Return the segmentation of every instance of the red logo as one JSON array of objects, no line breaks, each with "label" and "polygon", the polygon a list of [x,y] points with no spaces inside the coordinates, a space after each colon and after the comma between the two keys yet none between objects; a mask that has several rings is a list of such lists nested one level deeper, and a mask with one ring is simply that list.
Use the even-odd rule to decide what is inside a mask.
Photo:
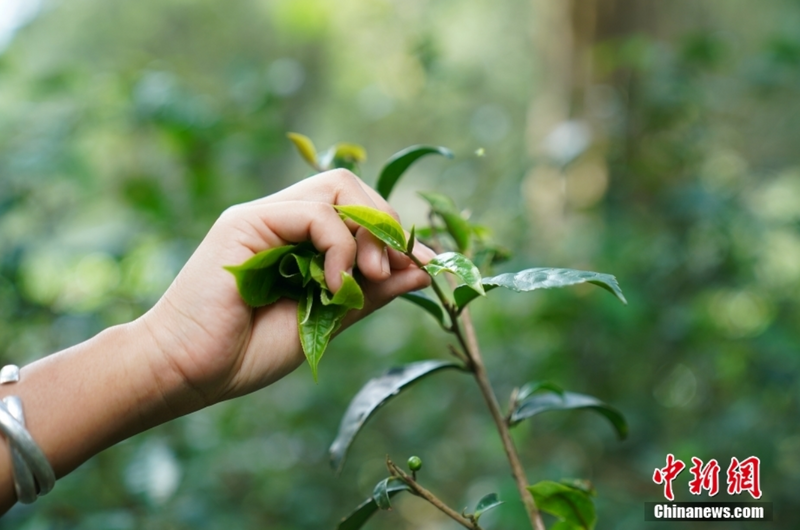
[{"label": "red logo", "polygon": [[[755,499],[759,499],[762,494],[760,487],[760,461],[758,457],[752,456],[740,461],[733,456],[727,471],[727,494],[736,495],[747,492]],[[693,477],[688,483],[690,493],[694,495],[700,495],[704,490],[708,491],[709,496],[715,496],[719,491],[719,474],[721,469],[717,459],[711,459],[704,465],[703,461],[696,457],[692,457],[692,466],[689,471]],[[653,475],[653,482],[664,485],[664,497],[670,501],[674,500],[673,482],[686,467],[684,462],[675,458],[673,454],[668,454],[666,458],[666,466],[662,468],[655,468]]]},{"label": "red logo", "polygon": [[740,462],[733,456],[730,465],[727,471],[728,485],[728,494],[739,494],[744,491],[748,491],[754,499],[760,498],[762,494],[760,487],[760,461],[758,457],[752,456]]},{"label": "red logo", "polygon": [[674,500],[672,482],[681,472],[685,467],[685,463],[674,458],[673,454],[668,454],[666,459],[667,465],[663,468],[656,468],[653,475],[653,479],[656,484],[664,484],[664,496],[669,500]]},{"label": "red logo", "polygon": [[691,494],[700,495],[703,490],[707,490],[712,497],[716,495],[719,491],[719,475],[720,467],[718,463],[715,459],[710,460],[703,468],[703,462],[698,458],[692,457],[693,466],[689,470],[694,478],[689,483],[689,490]]}]

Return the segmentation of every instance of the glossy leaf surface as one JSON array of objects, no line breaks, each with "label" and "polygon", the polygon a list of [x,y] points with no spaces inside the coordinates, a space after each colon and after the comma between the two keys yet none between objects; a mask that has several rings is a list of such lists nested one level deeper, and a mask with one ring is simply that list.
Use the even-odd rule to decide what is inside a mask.
[{"label": "glossy leaf surface", "polygon": [[396,184],[400,178],[411,165],[420,158],[430,154],[438,154],[449,158],[453,158],[453,154],[449,149],[442,147],[427,146],[415,145],[402,150],[393,155],[387,162],[380,173],[375,187],[381,196],[387,199]]},{"label": "glossy leaf surface", "polygon": [[[621,302],[628,304],[615,277],[609,274],[569,269],[543,268],[532,268],[515,273],[506,273],[491,277],[483,278],[482,283],[487,292],[497,287],[503,287],[518,292],[526,292],[541,289],[559,288],[584,283],[591,283],[599,286],[614,294]],[[458,286],[454,292],[454,299],[459,308],[463,308],[476,297],[472,289],[465,286]]]},{"label": "glossy leaf surface", "polygon": [[[380,509],[372,496],[361,504],[350,514],[342,519],[336,530],[358,530]],[[399,492],[404,491],[411,491],[409,487],[401,480],[396,478],[387,479],[385,488],[386,494],[390,499]]]},{"label": "glossy leaf surface", "polygon": [[340,424],[337,436],[329,449],[331,464],[336,470],[341,470],[347,452],[355,437],[364,424],[375,411],[411,384],[439,370],[451,368],[462,368],[458,364],[451,362],[430,360],[413,363],[390,369],[384,374],[367,382],[353,399],[349,405]]},{"label": "glossy leaf surface", "polygon": [[454,252],[447,252],[436,256],[426,265],[423,268],[433,276],[435,276],[442,272],[448,272],[453,274],[459,278],[464,283],[466,288],[474,291],[476,296],[485,294],[481,279],[480,271],[470,260],[461,254]]},{"label": "glossy leaf surface", "polygon": [[407,247],[405,235],[401,225],[390,215],[382,211],[370,207],[358,205],[339,205],[334,207],[339,213],[342,218],[351,220],[366,229],[376,237],[390,247],[401,252],[405,252]]},{"label": "glossy leaf surface", "polygon": [[[587,530],[592,530],[596,523],[596,514],[592,498],[584,491],[564,484],[551,481],[543,481],[528,487],[539,510],[555,516],[576,529]],[[562,528],[566,528],[562,523]]]},{"label": "glossy leaf surface", "polygon": [[311,368],[313,377],[317,382],[317,369],[320,361],[334,332],[338,329],[347,311],[345,307],[337,305],[324,305],[317,296],[310,296],[305,298],[301,298],[298,304],[298,322],[300,341],[307,360]]},{"label": "glossy leaf surface", "polygon": [[466,252],[470,249],[473,230],[467,220],[463,218],[454,201],[449,197],[443,194],[434,192],[418,192],[419,195],[428,202],[431,207],[432,212],[439,216],[444,222],[448,232],[455,242],[460,252]]},{"label": "glossy leaf surface", "polygon": [[595,411],[608,419],[615,429],[619,437],[623,439],[627,436],[628,428],[626,420],[619,411],[607,404],[591,396],[569,392],[560,394],[552,392],[533,394],[520,401],[515,408],[510,417],[510,424],[515,425],[523,420],[544,412],[556,410],[564,410],[587,409]]}]

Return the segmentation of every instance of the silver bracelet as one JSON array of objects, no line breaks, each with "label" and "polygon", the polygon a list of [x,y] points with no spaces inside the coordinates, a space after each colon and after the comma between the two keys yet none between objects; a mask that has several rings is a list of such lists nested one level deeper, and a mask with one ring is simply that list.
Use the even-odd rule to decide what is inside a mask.
[{"label": "silver bracelet", "polygon": [[[50,464],[44,454],[26,429],[21,399],[17,396],[12,395],[4,398],[0,403],[0,430],[9,441],[12,459],[14,483],[17,496],[19,502],[28,504],[34,502],[38,497],[47,493],[53,489],[55,482],[55,474]],[[14,383],[19,381],[19,368],[14,365],[6,365],[0,371],[0,384]]]}]

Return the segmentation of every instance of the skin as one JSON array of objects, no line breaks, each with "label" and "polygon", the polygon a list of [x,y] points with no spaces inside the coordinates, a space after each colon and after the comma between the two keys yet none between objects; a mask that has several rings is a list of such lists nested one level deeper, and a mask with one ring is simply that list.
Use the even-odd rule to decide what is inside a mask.
[{"label": "skin", "polygon": [[[266,248],[310,240],[319,251],[325,251],[325,280],[334,292],[341,286],[341,272],[358,267],[365,296],[365,309],[348,314],[343,328],[406,292],[428,286],[431,279],[405,256],[387,248],[364,229],[341,220],[332,205],[361,204],[381,209],[397,218],[396,212],[373,190],[349,171],[335,170],[314,176],[271,196],[229,208],[219,218],[164,295],[155,306],[138,320],[108,329],[85,342],[22,367],[20,383],[0,386],[0,398],[14,393],[22,399],[28,430],[47,456],[58,477],[64,476],[89,458],[113,444],[162,423],[213,404],[264,388],[296,369],[305,359],[298,338],[295,301],[284,300],[253,310],[240,299],[233,276],[221,267],[240,263]],[[4,513],[16,502],[7,443],[0,443],[0,513]],[[434,256],[432,251],[416,243],[414,253],[424,264]]]}]

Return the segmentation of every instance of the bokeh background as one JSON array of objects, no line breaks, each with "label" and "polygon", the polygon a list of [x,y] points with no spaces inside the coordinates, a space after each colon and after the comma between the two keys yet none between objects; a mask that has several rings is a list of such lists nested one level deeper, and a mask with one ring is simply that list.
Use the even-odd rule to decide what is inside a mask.
[{"label": "bokeh background", "polygon": [[[0,22],[0,361],[23,364],[86,339],[106,327],[136,318],[157,300],[220,212],[230,205],[274,192],[310,174],[285,139],[286,131],[302,131],[324,147],[340,140],[361,143],[370,153],[361,175],[371,183],[385,158],[412,143],[443,145],[455,150],[455,160],[427,158],[412,169],[392,198],[407,225],[426,221],[418,188],[449,193],[515,255],[499,272],[531,266],[573,267],[616,274],[630,302],[626,308],[595,286],[526,295],[496,291],[475,306],[475,318],[490,373],[502,401],[514,387],[530,380],[551,380],[570,390],[595,395],[624,411],[631,425],[630,438],[620,443],[604,420],[589,413],[548,413],[520,426],[514,433],[530,479],[589,478],[597,488],[598,528],[635,529],[643,526],[643,503],[663,498],[650,476],[670,451],[687,462],[693,456],[721,461],[723,473],[731,457],[760,456],[763,500],[775,502],[776,521],[725,528],[797,528],[800,524],[800,386],[800,150],[800,5],[797,1],[465,0],[1,0]],[[400,362],[447,357],[446,341],[431,318],[400,300],[337,338],[324,360],[316,386],[306,366],[272,387],[159,427],[107,450],[61,481],[54,492],[31,507],[17,506],[0,521],[2,529],[330,529],[385,476],[385,454],[399,461],[417,453],[426,462],[421,480],[453,506],[466,506],[493,490],[510,502],[484,518],[487,528],[526,528],[492,423],[471,380],[456,373],[440,373],[384,407],[358,438],[341,477],[330,471],[325,453],[348,401],[367,379]],[[452,529],[452,523],[410,495],[369,523],[372,529]],[[676,483],[678,500],[689,500],[687,469]]]}]

